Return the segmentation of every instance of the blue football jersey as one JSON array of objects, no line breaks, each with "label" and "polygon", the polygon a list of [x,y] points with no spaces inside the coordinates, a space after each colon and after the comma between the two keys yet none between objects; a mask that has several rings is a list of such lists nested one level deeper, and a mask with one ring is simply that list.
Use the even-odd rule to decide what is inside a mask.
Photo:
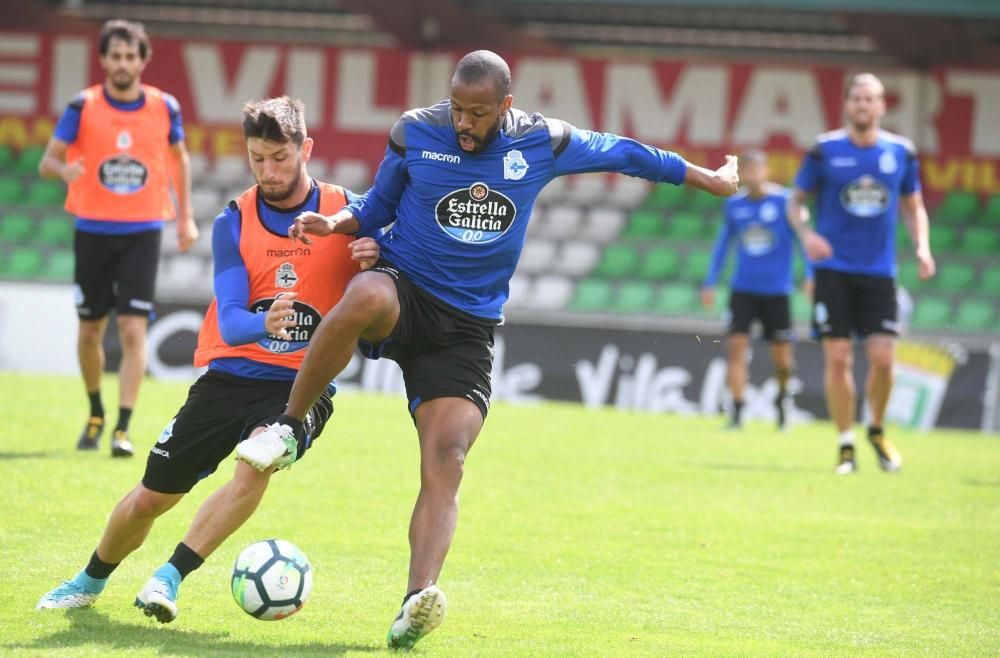
[{"label": "blue football jersey", "polygon": [[908,196],[920,190],[919,166],[914,145],[906,138],[884,131],[879,131],[877,142],[871,147],[859,147],[851,141],[846,130],[840,129],[820,136],[812,149],[804,158],[795,182],[796,188],[816,194],[816,230],[829,241],[833,249],[833,257],[813,264],[818,268],[877,276],[894,277],[896,273],[895,244],[895,231],[898,220],[900,196]]},{"label": "blue football jersey", "polygon": [[347,206],[366,232],[395,222],[380,240],[381,255],[407,274],[415,284],[449,304],[473,316],[499,322],[508,293],[508,284],[519,258],[535,199],[544,186],[556,176],[586,172],[613,171],[654,181],[681,184],[686,176],[686,163],[680,156],[615,135],[578,129],[562,121],[513,109],[505,116],[500,132],[477,154],[465,152],[459,146],[451,120],[450,101],[443,101],[431,107],[407,111],[391,130],[389,144],[372,188],[361,198]]},{"label": "blue football jersey", "polygon": [[753,199],[745,189],[725,201],[723,220],[714,249],[705,285],[714,286],[725,263],[731,243],[735,240],[738,246],[735,271],[730,282],[730,288],[734,291],[762,295],[786,295],[791,293],[793,286],[793,251],[798,251],[805,264],[806,278],[811,278],[811,267],[792,228],[787,221],[786,209],[788,190],[778,185],[768,184],[763,195]]}]

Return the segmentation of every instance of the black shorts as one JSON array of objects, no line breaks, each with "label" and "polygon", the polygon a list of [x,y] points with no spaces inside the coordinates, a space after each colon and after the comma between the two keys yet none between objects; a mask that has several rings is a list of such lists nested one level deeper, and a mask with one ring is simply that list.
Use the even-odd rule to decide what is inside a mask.
[{"label": "black shorts", "polygon": [[496,323],[464,313],[413,284],[406,275],[386,261],[380,260],[371,270],[389,275],[395,283],[400,307],[399,320],[388,338],[377,345],[361,340],[358,345],[365,357],[375,359],[385,357],[397,362],[402,370],[411,416],[422,402],[443,397],[465,398],[477,405],[485,420],[490,406],[494,335]]},{"label": "black shorts", "polygon": [[160,250],[161,230],[153,230],[125,235],[101,235],[77,230],[74,237],[76,298],[77,314],[82,319],[97,320],[106,316],[113,307],[119,315],[138,315],[149,317],[154,310],[153,301]]},{"label": "black shorts", "polygon": [[872,334],[898,335],[897,304],[895,282],[893,278],[849,273],[818,268],[815,272],[815,289],[813,313],[813,328],[815,335],[821,338],[849,338],[852,334],[862,338]]},{"label": "black shorts", "polygon": [[[162,493],[186,493],[200,480],[214,472],[222,461],[256,428],[269,424],[284,412],[293,382],[252,379],[209,370],[191,386],[187,400],[150,450],[142,483],[146,488]],[[333,410],[332,400],[327,390],[310,410],[305,420],[306,434],[300,441],[298,456],[302,456],[322,431]]]},{"label": "black shorts", "polygon": [[728,318],[728,334],[736,333],[749,334],[755,320],[761,323],[764,339],[770,342],[788,342],[794,338],[791,320],[789,295],[762,295],[733,291],[730,296]]}]

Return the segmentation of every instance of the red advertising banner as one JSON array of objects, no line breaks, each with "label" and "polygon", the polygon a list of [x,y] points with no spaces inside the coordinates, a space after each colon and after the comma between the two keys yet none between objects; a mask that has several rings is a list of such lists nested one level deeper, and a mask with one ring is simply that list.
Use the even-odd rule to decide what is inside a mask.
[{"label": "red advertising banner", "polygon": [[[721,154],[752,146],[769,149],[776,178],[788,181],[816,134],[841,125],[842,87],[853,69],[768,63],[542,57],[504,53],[513,67],[515,106],[590,128],[617,133],[680,152],[699,164],[721,164]],[[445,98],[451,71],[461,53],[307,46],[154,37],[154,56],[142,79],[176,95],[182,106],[190,151],[211,157],[244,152],[238,124],[245,100],[288,93],[304,100],[317,154],[327,160],[354,159],[374,167],[382,157],[388,129],[403,111]],[[1000,193],[1000,134],[990,117],[1000,116],[1000,71],[941,68],[928,73],[901,69],[876,71],[887,85],[890,108],[884,127],[912,138],[921,152],[925,188],[930,195],[952,190]],[[95,34],[0,32],[0,144],[19,146],[46,142],[63,108],[78,90],[104,78],[97,59]]]}]

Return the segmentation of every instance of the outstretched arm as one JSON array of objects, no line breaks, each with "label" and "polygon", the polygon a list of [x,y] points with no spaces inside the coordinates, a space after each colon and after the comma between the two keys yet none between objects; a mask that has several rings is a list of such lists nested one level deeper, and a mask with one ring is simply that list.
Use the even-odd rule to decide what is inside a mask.
[{"label": "outstretched arm", "polygon": [[708,192],[717,196],[729,196],[735,193],[739,187],[738,166],[737,155],[725,155],[726,162],[719,169],[712,171],[688,162],[684,181],[686,185]]}]

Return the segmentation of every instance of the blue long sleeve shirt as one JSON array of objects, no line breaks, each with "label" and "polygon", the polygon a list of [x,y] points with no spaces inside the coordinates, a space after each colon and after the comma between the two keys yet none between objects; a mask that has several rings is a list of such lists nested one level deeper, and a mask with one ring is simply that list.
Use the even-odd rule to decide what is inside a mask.
[{"label": "blue long sleeve shirt", "polygon": [[348,206],[365,231],[395,222],[380,240],[381,255],[407,274],[414,283],[457,309],[480,318],[500,322],[510,280],[523,247],[527,226],[535,200],[543,187],[555,177],[579,173],[609,171],[677,185],[684,182],[687,164],[680,156],[615,135],[578,129],[564,122],[513,109],[506,115],[499,133],[480,153],[472,154],[461,150],[451,121],[449,100],[430,107],[408,111],[392,128],[388,147],[371,190]]}]

